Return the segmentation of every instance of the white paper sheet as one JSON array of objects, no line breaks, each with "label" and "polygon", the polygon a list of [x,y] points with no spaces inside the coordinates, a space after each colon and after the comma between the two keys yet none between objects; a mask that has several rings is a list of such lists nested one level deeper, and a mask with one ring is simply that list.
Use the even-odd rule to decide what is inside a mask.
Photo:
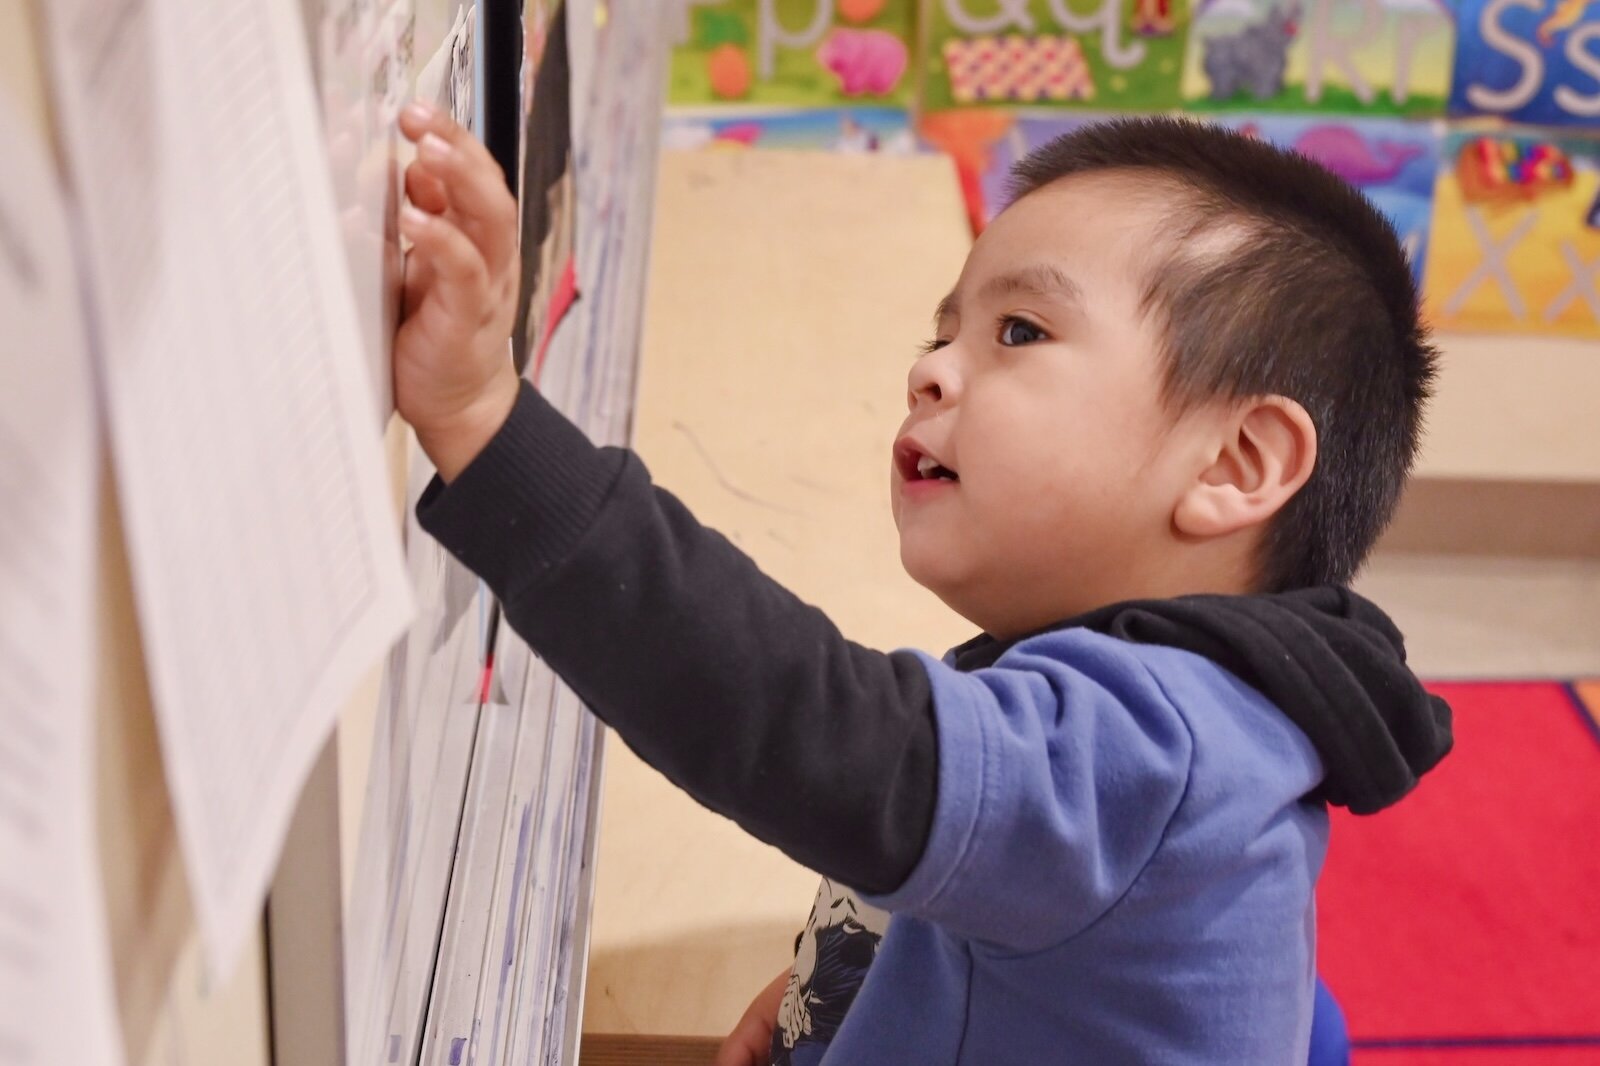
[{"label": "white paper sheet", "polygon": [[403,194],[401,175],[411,155],[395,123],[407,96],[417,24],[411,0],[332,0],[321,7],[319,22],[309,35],[319,52],[322,119],[329,152],[336,207],[368,366],[380,415],[392,413],[391,350],[399,306],[401,259],[396,211]]},{"label": "white paper sheet", "polygon": [[0,1066],[113,1066],[121,1062],[94,828],[91,731],[92,625],[98,461],[95,406],[79,286],[60,192],[35,135],[0,96],[0,145],[7,179],[0,183],[0,329],[5,348],[0,363],[0,579]]},{"label": "white paper sheet", "polygon": [[377,420],[339,235],[302,30],[295,0],[59,0],[44,7],[73,185],[87,220],[113,452],[163,753],[212,977],[227,975],[245,937],[252,934],[298,792],[352,686],[402,629],[411,609],[386,482]]},{"label": "white paper sheet", "polygon": [[352,897],[347,912],[347,1045],[350,1064],[415,1062],[431,984],[477,721],[477,694],[482,674],[469,598],[477,582],[429,538],[414,529],[413,557],[418,566],[423,615],[392,659],[375,744],[372,774]]}]

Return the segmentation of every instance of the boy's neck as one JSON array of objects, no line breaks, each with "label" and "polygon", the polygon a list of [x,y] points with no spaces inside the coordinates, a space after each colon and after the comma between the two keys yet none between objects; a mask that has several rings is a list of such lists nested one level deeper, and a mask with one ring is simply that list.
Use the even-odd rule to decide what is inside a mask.
[{"label": "boy's neck", "polygon": [[1095,595],[1042,597],[1035,604],[1016,600],[988,605],[974,603],[963,606],[946,599],[950,606],[991,637],[1004,641],[1051,628],[1065,621],[1115,603],[1137,600],[1171,599],[1191,595],[1245,595],[1255,591],[1253,582],[1235,573],[1216,572],[1201,574],[1145,574],[1146,580],[1123,582],[1095,590]]}]

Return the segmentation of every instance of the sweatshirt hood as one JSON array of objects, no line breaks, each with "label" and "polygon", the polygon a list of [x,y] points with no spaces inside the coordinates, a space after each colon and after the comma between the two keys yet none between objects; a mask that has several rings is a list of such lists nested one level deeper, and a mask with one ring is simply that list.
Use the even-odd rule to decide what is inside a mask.
[{"label": "sweatshirt hood", "polygon": [[[1319,797],[1358,814],[1371,814],[1395,803],[1449,752],[1453,743],[1451,710],[1444,700],[1427,692],[1407,665],[1402,635],[1383,610],[1345,587],[1320,587],[1279,593],[1242,596],[1205,595],[1115,603],[1048,628],[1086,628],[1135,643],[1175,647],[1204,656],[1261,692],[1307,735],[1324,762],[1325,774]],[[991,665],[1017,640],[1001,642],[985,634],[954,649],[954,664],[965,671]]]}]

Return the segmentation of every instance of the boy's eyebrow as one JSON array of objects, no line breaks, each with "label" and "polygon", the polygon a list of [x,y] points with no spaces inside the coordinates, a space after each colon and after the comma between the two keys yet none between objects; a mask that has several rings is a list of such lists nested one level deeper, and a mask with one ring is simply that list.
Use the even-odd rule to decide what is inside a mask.
[{"label": "boy's eyebrow", "polygon": [[[1082,288],[1063,271],[1051,264],[1036,264],[995,276],[983,283],[978,292],[980,298],[1019,293],[1061,297],[1070,302],[1082,302]],[[937,304],[935,315],[936,322],[958,312],[960,297],[958,291],[953,290]]]}]

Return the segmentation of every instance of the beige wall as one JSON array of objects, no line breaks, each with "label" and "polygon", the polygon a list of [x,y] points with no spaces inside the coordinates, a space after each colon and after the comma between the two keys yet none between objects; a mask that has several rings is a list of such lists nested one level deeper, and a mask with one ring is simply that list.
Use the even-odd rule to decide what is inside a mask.
[{"label": "beige wall", "polygon": [[[901,572],[887,502],[888,446],[903,409],[904,376],[933,306],[955,277],[967,246],[960,201],[947,163],[934,157],[898,160],[757,153],[663,154],[634,438],[653,475],[797,594],[824,607],[848,636],[872,645],[942,647],[964,637],[965,624]],[[696,805],[608,737],[592,944],[584,1026],[588,1032],[721,1033],[787,961],[817,885],[816,876]]]},{"label": "beige wall", "polygon": [[1440,338],[1442,368],[1419,469],[1420,477],[1600,483],[1600,396],[1600,342],[1571,339],[1481,335],[1446,335]]}]

